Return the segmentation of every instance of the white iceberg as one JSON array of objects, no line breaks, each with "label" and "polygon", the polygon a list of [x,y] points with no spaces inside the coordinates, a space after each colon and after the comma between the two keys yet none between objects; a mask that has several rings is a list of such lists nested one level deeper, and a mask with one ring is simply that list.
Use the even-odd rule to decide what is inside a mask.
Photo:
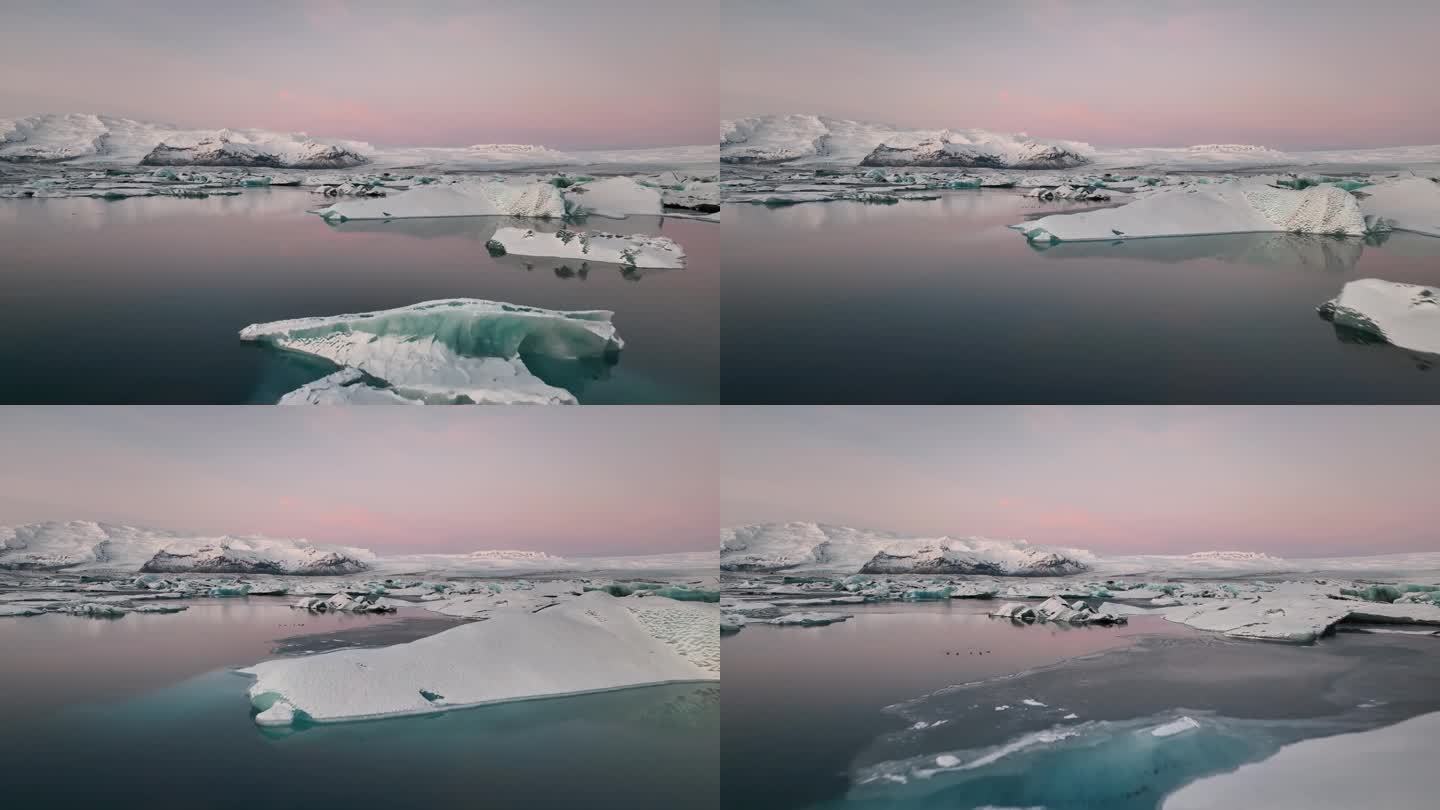
[{"label": "white iceberg", "polygon": [[628,267],[659,269],[684,267],[685,253],[679,244],[665,237],[614,234],[601,232],[578,232],[565,229],[550,233],[515,227],[501,227],[486,245],[496,252],[528,256],[539,256],[620,264]]},{"label": "white iceberg", "polygon": [[1162,810],[1226,810],[1239,807],[1266,808],[1270,810],[1341,810],[1377,806],[1411,808],[1433,806],[1440,791],[1440,769],[1435,768],[1434,740],[1440,733],[1440,713],[1431,713],[1380,729],[1306,740],[1285,746],[1272,757],[1228,772],[1200,779],[1176,791],[1163,802]]},{"label": "white iceberg", "polygon": [[404,644],[378,649],[350,650],[263,662],[240,671],[256,677],[248,695],[267,723],[280,723],[287,710],[270,713],[278,703],[288,704],[291,719],[331,722],[428,713],[501,702],[595,692],[666,683],[719,680],[719,613],[715,606],[654,600],[619,599],[600,592],[592,592],[536,613],[506,613]]},{"label": "white iceberg", "polygon": [[1440,236],[1440,184],[1420,176],[1364,187],[1360,206],[1373,230],[1405,230],[1432,236]]},{"label": "white iceberg", "polygon": [[1110,241],[1138,238],[1264,232],[1282,232],[1361,236],[1368,231],[1355,195],[1331,185],[1316,186],[1296,191],[1245,182],[1215,187],[1193,187],[1162,190],[1119,207],[1069,214],[1052,215],[1014,226],[1033,242]]},{"label": "white iceberg", "polygon": [[629,215],[660,215],[662,211],[662,194],[660,190],[642,185],[628,177],[611,177],[572,186],[564,190],[566,213],[578,216],[592,215],[613,218],[624,218]]},{"label": "white iceberg", "polygon": [[623,345],[606,311],[561,312],[477,299],[447,299],[377,312],[297,319],[250,325],[241,331],[240,338],[319,357],[385,382],[396,395],[429,403],[568,404],[576,402],[574,395],[533,375],[521,359],[521,354],[535,354],[563,360],[611,358]]},{"label": "white iceberg", "polygon": [[1337,297],[1319,307],[1320,314],[1337,325],[1363,332],[1396,346],[1423,352],[1440,353],[1440,288],[1400,283],[1371,278],[1347,282]]},{"label": "white iceberg", "polygon": [[327,221],[340,222],[354,220],[478,216],[513,216],[547,218],[559,218],[565,215],[565,203],[560,190],[551,184],[538,182],[512,183],[489,181],[465,181],[449,184],[422,185],[387,197],[344,200],[316,212]]},{"label": "white iceberg", "polygon": [[813,612],[799,613],[786,614],[770,620],[768,623],[776,625],[809,626],[822,626],[845,621],[854,617],[850,614],[837,614]]}]

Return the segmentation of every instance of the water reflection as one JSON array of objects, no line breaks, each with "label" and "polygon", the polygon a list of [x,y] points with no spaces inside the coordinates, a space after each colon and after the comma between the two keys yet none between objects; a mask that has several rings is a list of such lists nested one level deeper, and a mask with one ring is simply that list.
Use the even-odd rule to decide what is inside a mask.
[{"label": "water reflection", "polygon": [[1031,249],[1047,258],[1108,259],[1132,260],[1172,264],[1206,259],[1249,265],[1296,267],[1334,273],[1351,272],[1359,261],[1368,240],[1360,238],[1302,234],[1277,233],[1273,234],[1240,234],[1136,239],[1099,242],[1026,243]]}]

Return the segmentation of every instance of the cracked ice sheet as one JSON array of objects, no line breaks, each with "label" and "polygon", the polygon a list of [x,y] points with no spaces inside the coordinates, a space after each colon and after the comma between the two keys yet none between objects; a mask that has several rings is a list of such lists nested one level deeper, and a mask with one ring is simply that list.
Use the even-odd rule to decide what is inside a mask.
[{"label": "cracked ice sheet", "polygon": [[[240,338],[327,359],[344,368],[356,369],[389,385],[395,395],[434,404],[575,404],[575,396],[534,376],[519,357],[523,351],[564,360],[607,357],[624,346],[605,311],[554,311],[475,299],[446,299],[383,311],[252,324],[241,331]],[[307,401],[313,392],[286,394]]]},{"label": "cracked ice sheet", "polygon": [[404,644],[378,649],[350,650],[263,662],[240,671],[257,678],[249,691],[251,703],[263,712],[265,724],[281,722],[287,710],[272,710],[283,701],[296,715],[318,723],[431,713],[493,703],[605,691],[655,684],[719,680],[718,611],[714,605],[659,604],[659,599],[618,598],[593,591],[537,613],[508,613]]}]

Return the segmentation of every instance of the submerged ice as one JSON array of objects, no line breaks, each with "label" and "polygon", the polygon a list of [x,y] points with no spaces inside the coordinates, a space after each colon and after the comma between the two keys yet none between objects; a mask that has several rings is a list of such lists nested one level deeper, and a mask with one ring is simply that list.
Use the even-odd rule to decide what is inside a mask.
[{"label": "submerged ice", "polygon": [[[240,332],[241,339],[319,357],[379,381],[393,396],[433,404],[569,404],[577,401],[571,392],[545,382],[531,372],[522,357],[537,356],[564,361],[613,362],[623,344],[611,322],[610,311],[555,311],[476,299],[447,299],[377,312],[289,320],[250,325]],[[362,395],[368,400],[387,401],[388,397],[370,385],[360,388],[352,376],[345,402]],[[305,401],[336,401],[336,396],[306,392]]]}]

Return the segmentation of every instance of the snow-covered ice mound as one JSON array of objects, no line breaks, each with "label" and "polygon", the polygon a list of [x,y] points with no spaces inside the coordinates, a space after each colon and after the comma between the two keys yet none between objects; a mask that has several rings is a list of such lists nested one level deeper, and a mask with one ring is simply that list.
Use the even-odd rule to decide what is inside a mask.
[{"label": "snow-covered ice mound", "polygon": [[1032,576],[1063,575],[1085,570],[1093,555],[1086,551],[1035,546],[1023,540],[1002,540],[983,538],[920,538],[867,530],[806,522],[756,524],[724,529],[721,536],[721,569],[732,571],[772,571],[798,569],[882,573],[924,573],[987,574],[999,576]]},{"label": "snow-covered ice mound", "polygon": [[[345,368],[353,368],[383,383],[395,395],[434,404],[569,404],[577,401],[569,391],[550,385],[530,372],[521,355],[537,355],[560,360],[612,360],[623,344],[612,323],[609,311],[555,311],[476,299],[447,299],[377,312],[296,319],[249,325],[240,332],[240,338],[323,358]],[[361,396],[353,390],[346,397]],[[368,391],[366,399],[379,395]]]},{"label": "snow-covered ice mound", "polygon": [[564,190],[567,212],[576,216],[592,215],[613,218],[624,218],[629,215],[660,215],[662,211],[662,192],[658,189],[642,185],[628,177],[611,177],[572,186]]},{"label": "snow-covered ice mound", "polygon": [[376,382],[358,369],[347,367],[284,394],[276,404],[289,406],[300,405],[424,405],[424,401],[405,397]]},{"label": "snow-covered ice mound", "polygon": [[176,144],[160,143],[140,161],[141,165],[168,166],[234,166],[280,168],[324,169],[345,168],[360,165],[366,162],[365,156],[339,145],[322,143],[311,140],[296,142],[253,142],[234,133],[225,132],[193,142]]},{"label": "snow-covered ice mound", "polygon": [[685,255],[680,245],[669,238],[638,235],[627,235],[598,232],[580,232],[564,229],[550,233],[515,227],[502,227],[497,230],[487,246],[493,250],[516,255],[550,257],[619,264],[629,267],[659,269],[684,267]]},{"label": "snow-covered ice mound", "polygon": [[591,592],[541,611],[501,614],[405,644],[378,649],[350,650],[263,662],[240,671],[257,679],[248,692],[253,706],[261,710],[264,724],[281,724],[286,713],[317,723],[429,713],[500,702],[605,691],[654,684],[719,680],[719,614],[716,606],[684,603],[658,604],[659,600],[617,599],[601,592]]},{"label": "snow-covered ice mound", "polygon": [[388,197],[345,200],[315,212],[328,221],[341,222],[355,220],[475,216],[512,216],[558,218],[565,215],[565,203],[560,190],[548,183],[510,183],[490,181],[465,181],[441,185],[422,185]]},{"label": "snow-covered ice mound", "polygon": [[1347,810],[1378,805],[1415,808],[1433,805],[1440,792],[1440,769],[1434,768],[1434,741],[1440,733],[1440,713],[1431,713],[1380,729],[1306,740],[1285,746],[1274,756],[1229,772],[1203,778],[1179,789],[1164,801],[1162,810],[1227,810],[1240,807],[1262,807],[1271,810]]},{"label": "snow-covered ice mound", "polygon": [[37,523],[0,527],[0,569],[162,571],[166,572],[267,573],[318,575],[351,573],[367,569],[375,557],[370,551],[353,547],[318,545],[299,540],[252,537],[208,537],[86,521]]},{"label": "snow-covered ice mound", "polygon": [[1335,186],[1316,186],[1297,191],[1256,184],[1239,183],[1213,187],[1193,187],[1162,190],[1119,207],[1071,214],[1057,214],[1014,226],[1034,242],[1118,240],[1151,237],[1205,235],[1235,233],[1281,232],[1360,236],[1367,232],[1365,219],[1354,195]]},{"label": "snow-covered ice mound", "polygon": [[1378,279],[1362,279],[1346,283],[1337,297],[1319,307],[1320,314],[1337,325],[1363,332],[1396,346],[1423,352],[1440,354],[1440,288],[1391,282]]},{"label": "snow-covered ice mound", "polygon": [[1373,230],[1405,230],[1432,236],[1440,236],[1440,184],[1424,178],[1414,177],[1364,187],[1360,206]]}]

